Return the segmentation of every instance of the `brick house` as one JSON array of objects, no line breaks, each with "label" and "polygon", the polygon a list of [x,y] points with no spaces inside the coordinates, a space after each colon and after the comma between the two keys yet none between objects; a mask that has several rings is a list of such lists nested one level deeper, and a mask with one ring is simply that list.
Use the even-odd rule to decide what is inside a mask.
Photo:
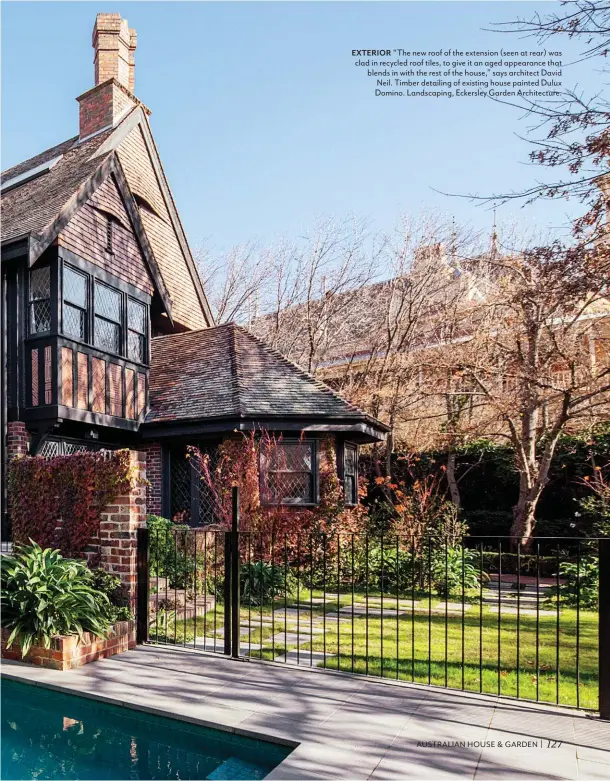
[{"label": "brick house", "polygon": [[[2,445],[3,475],[12,457],[23,454],[50,456],[88,449],[127,447],[146,455],[148,511],[173,517],[178,513],[196,526],[214,520],[200,478],[184,451],[191,443],[211,452],[224,438],[266,429],[280,436],[285,462],[273,479],[284,486],[281,500],[293,504],[315,504],[319,438],[332,436],[348,503],[357,501],[356,482],[357,445],[384,439],[386,428],[237,325],[215,325],[149,126],[150,111],[134,94],[136,34],[118,14],[98,14],[93,31],[95,84],[79,98],[79,134],[2,173],[2,305],[3,317],[2,368]],[[6,478],[3,482],[3,520],[7,521]]]}]

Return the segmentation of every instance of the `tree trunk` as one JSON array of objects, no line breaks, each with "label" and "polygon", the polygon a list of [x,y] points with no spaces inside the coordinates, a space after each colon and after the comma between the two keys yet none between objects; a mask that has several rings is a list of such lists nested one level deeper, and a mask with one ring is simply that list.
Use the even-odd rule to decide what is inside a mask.
[{"label": "tree trunk", "polygon": [[456,507],[459,513],[461,509],[461,498],[458,483],[456,477],[456,455],[453,451],[448,454],[446,469],[446,473],[448,485],[452,502]]},{"label": "tree trunk", "polygon": [[386,473],[386,477],[391,478],[392,466],[393,440],[393,434],[391,430],[387,435],[386,442],[386,464],[385,469]]},{"label": "tree trunk", "polygon": [[510,532],[511,536],[511,548],[515,548],[519,542],[526,551],[531,546],[533,531],[536,523],[535,514],[538,498],[530,499],[520,499],[513,509],[513,521]]}]

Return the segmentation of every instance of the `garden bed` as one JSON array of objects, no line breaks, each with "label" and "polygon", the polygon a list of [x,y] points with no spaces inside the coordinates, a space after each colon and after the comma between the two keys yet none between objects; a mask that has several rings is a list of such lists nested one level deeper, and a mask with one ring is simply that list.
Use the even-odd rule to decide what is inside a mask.
[{"label": "garden bed", "polygon": [[10,634],[9,630],[3,629],[1,635],[1,658],[16,660],[48,668],[60,670],[67,670],[79,667],[98,659],[112,656],[127,651],[136,647],[135,621],[119,621],[113,625],[106,638],[100,638],[90,633],[84,633],[84,642],[81,642],[77,635],[59,636],[52,638],[50,648],[47,649],[41,646],[33,646],[23,658],[17,641],[7,650],[6,645]]}]

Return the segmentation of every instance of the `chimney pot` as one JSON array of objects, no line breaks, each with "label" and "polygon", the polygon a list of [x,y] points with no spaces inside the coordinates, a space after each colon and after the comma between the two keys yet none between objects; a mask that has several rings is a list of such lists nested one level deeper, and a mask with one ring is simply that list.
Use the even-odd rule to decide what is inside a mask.
[{"label": "chimney pot", "polygon": [[139,103],[133,94],[135,78],[135,51],[137,43],[137,35],[134,29],[129,29],[127,19],[122,19],[119,13],[101,13],[96,16],[92,37],[92,43],[94,50],[94,72],[95,86],[77,99],[80,105],[80,139],[85,138],[105,128],[115,125],[128,110]]},{"label": "chimney pot", "polygon": [[111,78],[116,78],[122,86],[133,91],[133,73],[135,49],[137,39],[134,32],[129,30],[127,19],[122,19],[119,13],[101,13],[97,15],[93,31],[92,41],[95,52],[94,58],[95,74],[95,85],[101,84]]}]

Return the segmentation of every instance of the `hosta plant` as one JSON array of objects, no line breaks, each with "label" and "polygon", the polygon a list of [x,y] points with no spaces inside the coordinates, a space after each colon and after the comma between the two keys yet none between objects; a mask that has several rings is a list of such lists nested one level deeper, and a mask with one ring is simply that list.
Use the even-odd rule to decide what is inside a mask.
[{"label": "hosta plant", "polygon": [[44,549],[34,543],[29,546],[20,546],[14,555],[1,557],[1,581],[0,602],[2,627],[10,630],[7,647],[19,640],[22,656],[26,655],[33,644],[49,648],[53,637],[59,635],[78,635],[82,641],[84,632],[90,632],[100,637],[106,637],[110,624],[110,603],[106,595],[96,590],[91,574],[84,562],[62,557],[58,550]]}]

